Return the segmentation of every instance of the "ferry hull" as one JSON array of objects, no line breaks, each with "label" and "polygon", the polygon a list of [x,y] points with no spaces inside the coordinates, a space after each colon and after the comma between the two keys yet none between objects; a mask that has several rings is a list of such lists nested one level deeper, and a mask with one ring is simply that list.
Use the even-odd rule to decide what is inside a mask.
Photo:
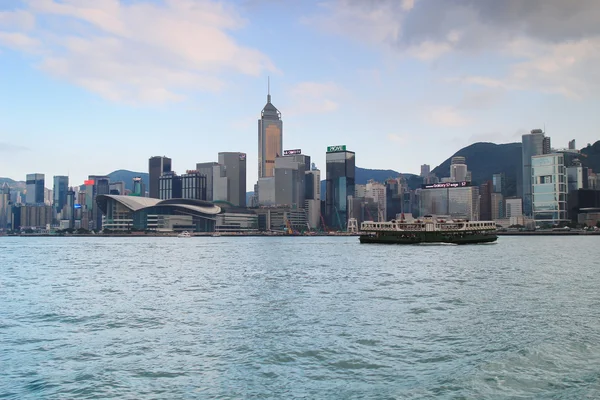
[{"label": "ferry hull", "polygon": [[359,239],[361,243],[397,244],[409,244],[432,243],[466,244],[489,243],[497,240],[497,235],[492,233],[486,234],[470,234],[466,235],[448,234],[440,232],[426,232],[412,235],[390,233],[375,235],[361,235]]}]

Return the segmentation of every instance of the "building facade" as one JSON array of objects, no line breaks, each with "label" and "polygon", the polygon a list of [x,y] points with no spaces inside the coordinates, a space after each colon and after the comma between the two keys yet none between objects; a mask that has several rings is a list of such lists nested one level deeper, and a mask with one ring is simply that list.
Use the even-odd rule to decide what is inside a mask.
[{"label": "building facade", "polygon": [[274,177],[275,170],[275,158],[279,156],[283,155],[283,140],[282,142],[283,129],[281,117],[281,113],[275,107],[271,102],[270,90],[267,96],[267,103],[264,107],[261,113],[261,117],[258,121],[258,178]]},{"label": "building facade", "polygon": [[45,174],[34,173],[36,174],[27,174],[26,179],[26,195],[25,204],[44,204],[45,184]]},{"label": "building facade", "polygon": [[355,185],[355,153],[347,150],[345,145],[328,147],[326,155],[326,188],[325,217],[327,225],[333,229],[345,231],[347,226],[348,214],[348,197],[354,195]]},{"label": "building facade", "polygon": [[207,177],[203,174],[196,170],[188,170],[185,174],[181,175],[181,198],[186,199],[206,200],[207,194]]},{"label": "building facade", "polygon": [[53,176],[53,201],[52,203],[54,218],[56,221],[58,219],[66,204],[67,200],[67,195],[69,180],[68,176]]},{"label": "building facade", "polygon": [[479,220],[480,213],[479,206],[479,188],[474,186],[468,186],[465,181],[462,185],[456,183],[438,184],[444,186],[440,187],[427,187],[425,184],[419,193],[420,209],[420,215],[446,215],[455,218],[460,218],[475,221]]},{"label": "building facade", "polygon": [[450,175],[450,182],[456,182],[469,181],[471,180],[466,178],[468,178],[468,170],[465,157],[461,156],[455,156],[451,158]]},{"label": "building facade", "polygon": [[239,207],[246,207],[246,153],[236,152],[220,152],[218,155],[218,164],[224,167],[222,170],[227,183],[227,201]]},{"label": "building facade", "polygon": [[568,221],[567,208],[567,174],[564,162],[564,155],[554,153],[552,154],[532,156],[531,180],[532,184],[532,205],[533,219],[538,223],[558,224]]},{"label": "building facade", "polygon": [[523,165],[522,180],[522,189],[523,211],[526,216],[532,216],[532,163],[532,157],[535,156],[544,154],[545,147],[549,147],[549,141],[545,141],[545,137],[544,132],[540,129],[534,129],[528,134],[522,135],[522,161]]},{"label": "building facade", "polygon": [[305,182],[306,166],[310,164],[310,157],[300,154],[288,155],[275,158],[275,204],[282,206],[289,206],[293,208],[303,208],[305,204],[306,194],[306,184]]},{"label": "building facade", "polygon": [[207,162],[203,163],[196,163],[196,170],[202,174],[206,176],[206,200],[211,201],[215,200],[213,193],[213,181],[214,167],[219,165],[217,162]]},{"label": "building facade", "polygon": [[167,157],[163,156],[154,156],[149,159],[149,197],[157,199],[159,198],[159,180],[161,175],[168,172],[172,171],[171,159]]},{"label": "building facade", "polygon": [[0,189],[0,231],[8,230],[10,226],[11,207],[10,206],[10,189],[7,183],[5,182]]},{"label": "building facade", "polygon": [[169,171],[162,174],[159,178],[159,185],[158,198],[162,200],[166,200],[176,198],[182,198],[182,182],[181,177],[177,175],[174,171]]}]

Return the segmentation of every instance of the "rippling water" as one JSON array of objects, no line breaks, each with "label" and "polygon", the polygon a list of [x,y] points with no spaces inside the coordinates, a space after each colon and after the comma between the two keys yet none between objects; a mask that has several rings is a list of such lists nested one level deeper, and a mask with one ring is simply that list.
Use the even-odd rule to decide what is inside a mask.
[{"label": "rippling water", "polygon": [[356,238],[341,237],[227,238],[15,238],[0,238],[0,398],[22,399],[251,398],[596,398],[600,396],[600,270],[597,237],[501,237],[497,244],[464,246],[406,246],[360,245]]}]

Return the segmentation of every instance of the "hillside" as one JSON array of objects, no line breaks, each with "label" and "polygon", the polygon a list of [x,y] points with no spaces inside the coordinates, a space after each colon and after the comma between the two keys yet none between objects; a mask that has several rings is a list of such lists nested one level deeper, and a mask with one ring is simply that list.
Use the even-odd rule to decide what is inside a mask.
[{"label": "hillside", "polygon": [[499,144],[479,142],[461,149],[434,169],[432,172],[440,178],[448,177],[450,173],[450,168],[451,158],[455,156],[461,156],[465,157],[468,168],[472,173],[472,181],[474,185],[479,185],[488,180],[492,180],[492,175],[498,173],[504,173],[506,178],[506,189],[508,197],[517,195],[517,184],[518,176],[522,170],[522,143]]},{"label": "hillside", "polygon": [[581,150],[581,154],[580,159],[582,162],[583,166],[590,168],[596,173],[600,172],[600,140],[594,143],[593,145],[589,145]]},{"label": "hillside", "polygon": [[110,182],[116,182],[121,181],[125,183],[125,188],[133,192],[133,177],[141,177],[143,182],[146,186],[146,190],[148,190],[148,182],[149,180],[147,172],[135,172],[127,170],[116,170],[106,175],[110,177]]}]

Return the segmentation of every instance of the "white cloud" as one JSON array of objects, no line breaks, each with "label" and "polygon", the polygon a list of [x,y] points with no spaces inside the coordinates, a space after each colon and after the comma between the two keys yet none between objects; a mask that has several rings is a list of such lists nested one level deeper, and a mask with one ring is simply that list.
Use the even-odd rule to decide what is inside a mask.
[{"label": "white cloud", "polygon": [[468,125],[472,122],[470,119],[462,115],[455,109],[451,107],[440,107],[432,110],[427,116],[429,121],[436,125],[447,127],[460,127]]},{"label": "white cloud", "polygon": [[403,144],[407,143],[408,137],[407,135],[403,134],[390,133],[387,136],[388,141],[392,142],[395,144]]},{"label": "white cloud", "polygon": [[330,82],[323,83],[315,82],[301,82],[292,87],[289,92],[292,103],[285,114],[291,115],[295,115],[321,113],[327,113],[336,111],[339,107],[338,98],[343,94],[343,90],[334,83]]},{"label": "white cloud", "polygon": [[[101,95],[110,100],[134,103],[156,103],[183,100],[190,91],[217,91],[227,84],[223,77],[228,72],[256,76],[266,70],[277,71],[269,58],[258,50],[239,45],[228,31],[242,29],[245,22],[234,9],[214,0],[166,0],[158,4],[139,2],[128,4],[115,0],[84,1],[80,0],[28,0],[26,10],[0,18],[0,26],[3,30],[0,43],[25,51],[32,51],[34,47],[45,50],[39,55],[39,68]],[[37,27],[27,36],[20,29],[6,30],[12,21],[23,20],[22,13],[27,13],[62,25],[51,33]],[[27,45],[19,46],[19,41]]]}]

